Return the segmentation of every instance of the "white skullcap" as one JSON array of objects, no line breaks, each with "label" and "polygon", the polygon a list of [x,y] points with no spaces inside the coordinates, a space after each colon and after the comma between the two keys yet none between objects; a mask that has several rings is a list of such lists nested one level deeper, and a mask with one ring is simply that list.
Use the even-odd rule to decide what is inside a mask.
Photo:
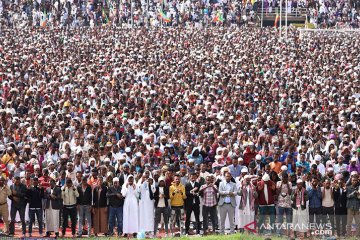
[{"label": "white skullcap", "polygon": [[303,183],[303,180],[302,179],[298,179],[296,183]]},{"label": "white skullcap", "polygon": [[245,167],[241,169],[241,173],[248,173],[248,169]]},{"label": "white skullcap", "polygon": [[113,178],[113,183],[118,182],[119,182],[119,178],[118,177],[114,177],[116,178]]},{"label": "white skullcap", "polygon": [[261,160],[261,158],[262,158],[260,154],[257,154],[255,158],[257,160]]},{"label": "white skullcap", "polygon": [[270,178],[268,174],[264,174],[262,178],[263,181],[269,181],[270,179]]},{"label": "white skullcap", "polygon": [[283,165],[282,167],[281,165],[281,171],[287,171],[288,170],[287,166]]},{"label": "white skullcap", "polygon": [[314,160],[317,161],[321,161],[322,157],[319,155],[315,155]]}]

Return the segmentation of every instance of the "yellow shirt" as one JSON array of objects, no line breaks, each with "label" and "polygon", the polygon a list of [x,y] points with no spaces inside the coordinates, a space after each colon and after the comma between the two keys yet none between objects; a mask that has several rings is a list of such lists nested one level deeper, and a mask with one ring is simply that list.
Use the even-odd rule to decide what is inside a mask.
[{"label": "yellow shirt", "polygon": [[169,189],[170,199],[171,206],[175,207],[179,207],[184,206],[184,199],[186,199],[186,194],[184,185],[181,184],[181,183],[178,185],[172,184]]},{"label": "yellow shirt", "polygon": [[7,152],[1,159],[2,163],[6,165],[9,164],[15,164],[15,160],[16,154],[13,154],[11,157]]}]

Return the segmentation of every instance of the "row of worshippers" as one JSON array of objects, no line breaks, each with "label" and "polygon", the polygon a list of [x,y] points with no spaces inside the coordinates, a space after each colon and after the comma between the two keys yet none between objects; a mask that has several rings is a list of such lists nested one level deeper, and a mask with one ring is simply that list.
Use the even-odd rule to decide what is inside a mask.
[{"label": "row of worshippers", "polygon": [[[186,234],[194,234],[190,229],[191,222],[195,222],[194,227],[196,234],[202,233],[206,235],[219,229],[222,234],[227,227],[231,233],[235,233],[235,226],[241,231],[256,220],[258,231],[264,234],[269,228],[265,223],[265,216],[270,216],[270,223],[277,223],[276,227],[270,228],[274,233],[290,235],[292,232],[281,224],[292,224],[295,236],[310,233],[317,228],[327,227],[338,236],[351,235],[351,225],[354,220],[359,227],[360,203],[359,175],[354,171],[348,179],[338,176],[334,179],[327,177],[321,178],[316,175],[291,175],[285,171],[273,177],[266,173],[253,175],[243,168],[240,176],[233,178],[228,167],[223,167],[220,176],[191,172],[180,175],[169,172],[154,181],[150,171],[145,171],[139,180],[130,174],[123,174],[112,179],[112,184],[105,183],[103,178],[98,178],[94,186],[92,177],[83,177],[77,187],[69,177],[61,188],[54,179],[49,179],[49,186],[45,187],[40,181],[45,179],[33,178],[29,187],[22,183],[20,177],[15,177],[10,187],[6,185],[4,177],[0,179],[0,202],[4,203],[0,208],[5,224],[6,231],[9,230],[9,235],[14,235],[15,214],[19,212],[21,220],[23,237],[26,233],[25,210],[27,203],[29,204],[29,237],[32,237],[32,227],[36,216],[39,222],[39,234],[43,236],[43,221],[48,238],[53,231],[58,238],[60,230],[64,237],[68,223],[70,216],[72,237],[76,237],[76,227],[78,223],[77,238],[84,234],[97,236],[103,234],[113,236],[116,227],[118,236],[134,236],[140,232],[148,233],[150,237],[156,236],[162,216],[166,234],[180,231]],[[11,199],[10,209],[11,223],[7,221],[8,208],[7,197]],[[182,214],[185,213],[185,229],[182,229]],[[209,220],[212,225],[211,232],[209,228]],[[360,236],[358,227],[356,234]]]}]

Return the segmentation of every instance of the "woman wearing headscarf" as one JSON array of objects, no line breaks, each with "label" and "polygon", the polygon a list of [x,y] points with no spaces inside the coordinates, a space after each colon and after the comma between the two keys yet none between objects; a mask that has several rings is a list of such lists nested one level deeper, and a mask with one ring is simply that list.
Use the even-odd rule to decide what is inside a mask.
[{"label": "woman wearing headscarf", "polygon": [[121,193],[123,197],[125,197],[123,209],[123,233],[127,235],[131,234],[136,235],[136,234],[139,230],[139,212],[138,195],[138,191],[133,175],[129,175],[126,180],[122,188],[122,192]]},{"label": "woman wearing headscarf", "polygon": [[138,185],[138,190],[140,194],[139,209],[139,228],[140,232],[152,232],[154,229],[154,201],[155,185],[151,174],[150,171],[146,170],[143,175],[142,179],[139,180]]},{"label": "woman wearing headscarf", "polygon": [[93,206],[92,210],[93,214],[93,221],[94,233],[96,237],[99,233],[104,233],[104,234],[108,232],[108,220],[107,211],[108,213],[107,204],[107,199],[106,195],[107,191],[107,188],[103,181],[103,178],[98,178],[97,186],[94,188],[93,193]]}]

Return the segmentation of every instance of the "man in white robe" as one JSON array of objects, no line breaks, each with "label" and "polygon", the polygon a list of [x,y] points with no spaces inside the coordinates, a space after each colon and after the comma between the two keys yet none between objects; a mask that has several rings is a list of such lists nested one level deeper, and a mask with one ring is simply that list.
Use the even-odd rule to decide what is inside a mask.
[{"label": "man in white robe", "polygon": [[137,232],[138,234],[139,228],[139,213],[138,194],[138,190],[136,185],[134,182],[134,177],[133,175],[129,175],[123,185],[121,193],[123,197],[125,197],[123,208],[123,233],[127,235],[131,234],[136,235]]},{"label": "man in white robe", "polygon": [[255,221],[255,200],[257,196],[256,188],[252,185],[251,180],[251,176],[247,174],[241,184],[241,187],[238,194],[240,195],[241,199],[239,206],[239,216],[240,214],[239,228],[243,230],[245,226]]},{"label": "man in white robe", "polygon": [[[153,232],[154,230],[154,199],[155,185],[153,180],[151,176],[148,178],[143,180],[143,183],[141,179],[138,186],[138,187],[140,195],[139,208],[140,212],[139,213],[140,219],[139,224],[139,228],[140,232]],[[145,171],[149,172],[150,175],[150,171]]]},{"label": "man in white robe", "polygon": [[[241,197],[242,196],[239,195],[235,196],[236,203],[235,214],[235,218],[234,223],[235,225],[239,225],[240,219],[241,218],[240,213],[240,207]],[[238,190],[240,190],[242,186],[242,181],[243,183],[244,177],[248,174],[248,170],[245,166],[241,171],[241,175],[235,178],[236,186]]]},{"label": "man in white robe", "polygon": [[50,187],[46,189],[45,194],[45,221],[46,233],[46,237],[50,237],[51,232],[54,232],[56,237],[60,236],[59,235],[59,219],[60,209],[62,206],[61,194],[61,190],[60,187],[56,186],[55,180],[51,179],[50,182]]}]

